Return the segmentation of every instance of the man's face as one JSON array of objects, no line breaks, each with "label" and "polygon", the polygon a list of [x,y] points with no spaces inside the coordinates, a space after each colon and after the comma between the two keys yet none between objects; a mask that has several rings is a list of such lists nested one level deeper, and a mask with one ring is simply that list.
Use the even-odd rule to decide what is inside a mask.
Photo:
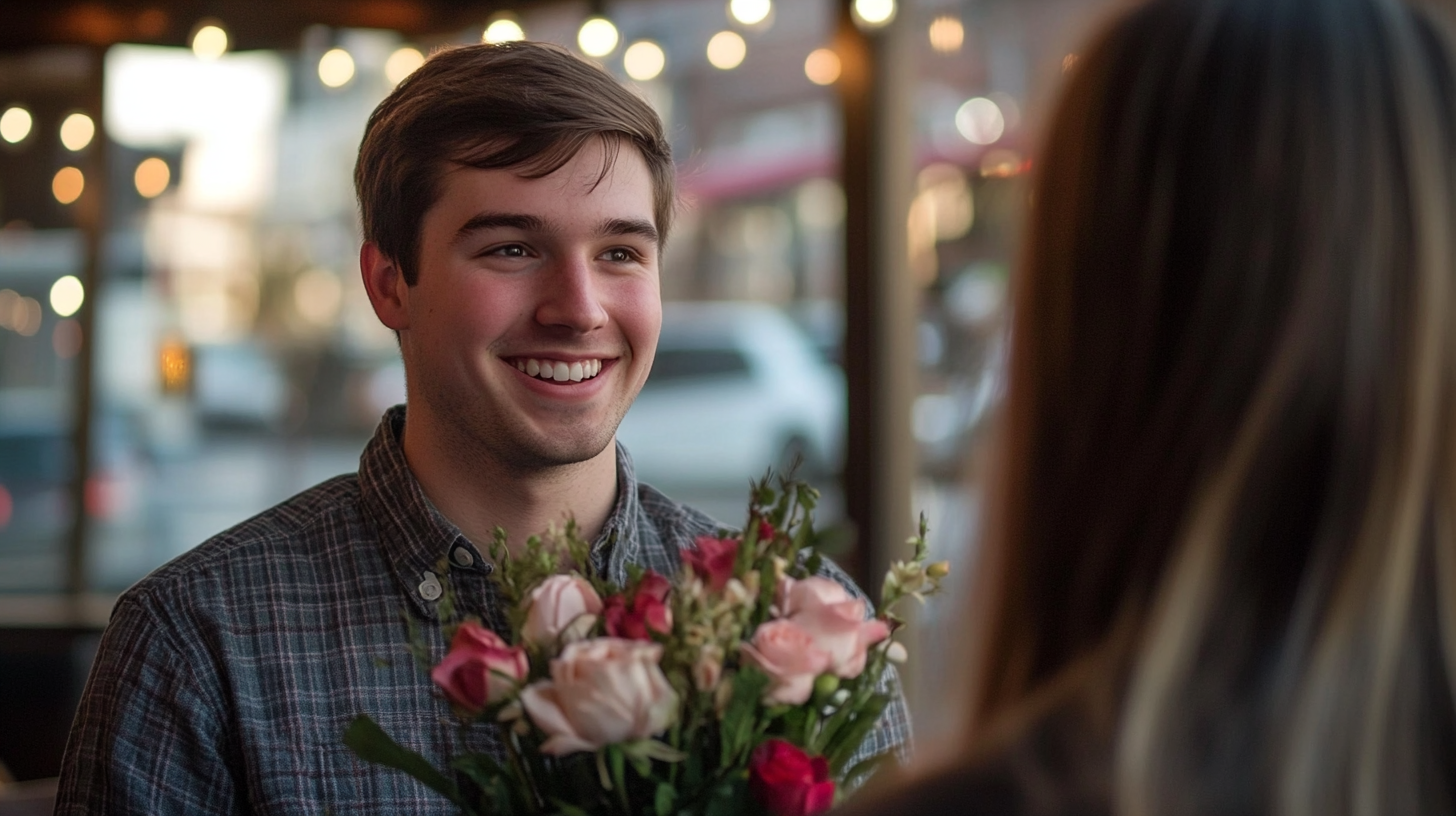
[{"label": "man's face", "polygon": [[411,406],[426,405],[438,440],[452,440],[507,467],[526,470],[585,461],[603,452],[650,371],[661,325],[657,232],[654,225],[653,190],[647,165],[635,149],[623,145],[609,174],[598,183],[604,147],[594,139],[561,169],[541,179],[525,179],[508,170],[451,169],[444,176],[440,198],[422,219],[418,281],[407,292],[408,328],[400,332]]}]

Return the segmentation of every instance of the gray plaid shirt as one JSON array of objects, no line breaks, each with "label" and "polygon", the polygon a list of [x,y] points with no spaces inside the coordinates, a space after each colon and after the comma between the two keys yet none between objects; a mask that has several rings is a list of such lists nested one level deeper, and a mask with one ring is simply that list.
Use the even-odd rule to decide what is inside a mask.
[{"label": "gray plaid shirt", "polygon": [[[390,410],[363,453],[358,474],[335,477],[225,532],[154,572],[120,598],[102,639],[67,747],[57,802],[56,814],[222,814],[451,813],[449,803],[402,773],[361,762],[340,741],[346,724],[366,712],[399,742],[436,762],[462,749],[499,751],[495,729],[478,725],[462,737],[447,704],[407,653],[402,608],[418,621],[435,621],[439,559],[451,558],[450,576],[460,606],[499,625],[500,611],[482,553],[428,502],[408,467],[399,441],[405,410]],[[671,575],[679,568],[679,550],[722,526],[637,480],[625,449],[618,447],[618,499],[593,550],[599,567],[621,582],[631,562]],[[865,756],[908,743],[910,722],[894,676],[896,699],[862,752]],[[445,651],[437,626],[425,625],[436,661]]]}]

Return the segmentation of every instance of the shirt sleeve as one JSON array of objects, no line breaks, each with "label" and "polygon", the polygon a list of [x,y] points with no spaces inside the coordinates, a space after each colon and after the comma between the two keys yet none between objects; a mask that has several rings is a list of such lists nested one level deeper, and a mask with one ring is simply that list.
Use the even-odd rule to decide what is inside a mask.
[{"label": "shirt sleeve", "polygon": [[121,599],[101,640],[68,742],[59,783],[55,813],[62,816],[74,814],[224,814],[245,812],[227,755],[224,711],[219,678],[203,648],[183,649],[188,638],[179,631],[177,620],[157,609],[144,594]]}]

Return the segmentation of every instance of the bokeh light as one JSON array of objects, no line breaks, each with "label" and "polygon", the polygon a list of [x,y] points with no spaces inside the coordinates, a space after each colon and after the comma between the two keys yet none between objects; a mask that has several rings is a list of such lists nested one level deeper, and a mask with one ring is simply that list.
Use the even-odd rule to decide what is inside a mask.
[{"label": "bokeh light", "polygon": [[958,110],[955,116],[955,122],[957,129],[966,140],[978,145],[990,145],[1000,139],[1005,130],[1005,120],[1002,112],[993,100],[983,97],[978,97],[967,101]]},{"label": "bokeh light", "polygon": [[806,76],[814,83],[823,86],[831,85],[838,79],[841,73],[841,62],[836,52],[829,48],[820,48],[810,53],[806,59],[804,69]]},{"label": "bokeh light", "polygon": [[318,76],[323,84],[331,88],[339,88],[346,84],[353,78],[355,71],[355,64],[351,55],[345,50],[341,48],[333,48],[324,53],[321,57],[318,64]]},{"label": "bokeh light", "polygon": [[55,280],[49,291],[49,300],[52,310],[61,317],[69,317],[75,314],[81,307],[85,298],[84,286],[75,275],[67,275]]},{"label": "bokeh light", "polygon": [[633,80],[646,81],[656,78],[665,68],[666,56],[661,46],[649,40],[642,40],[634,43],[624,51],[623,65],[626,72]]},{"label": "bokeh light", "polygon": [[63,121],[59,132],[61,141],[64,147],[73,152],[82,150],[90,144],[95,135],[95,125],[91,117],[84,113],[77,112],[69,115]]},{"label": "bokeh light", "polygon": [[964,26],[959,18],[949,15],[938,16],[931,24],[928,32],[930,44],[934,50],[941,53],[954,53],[960,50],[964,41]]},{"label": "bokeh light", "polygon": [[710,40],[707,46],[707,58],[714,67],[724,70],[731,70],[739,66],[746,57],[746,43],[742,36],[732,31],[724,31],[717,32]]},{"label": "bokeh light", "polygon": [[501,15],[490,22],[485,30],[482,38],[484,42],[495,44],[499,43],[520,41],[525,39],[525,33],[521,25],[511,15]]},{"label": "bokeh light", "polygon": [[134,174],[134,182],[137,192],[145,198],[154,198],[166,190],[170,182],[170,168],[166,161],[157,157],[150,157],[139,163]]},{"label": "bokeh light", "polygon": [[53,178],[52,185],[52,192],[57,201],[64,205],[68,205],[76,201],[81,195],[84,190],[85,181],[84,176],[78,168],[67,166],[58,171]]},{"label": "bokeh light", "polygon": [[424,56],[418,49],[408,46],[404,46],[394,51],[386,61],[384,69],[387,80],[393,85],[397,85],[422,65],[424,61]]},{"label": "bokeh light", "polygon": [[772,10],[771,0],[730,0],[729,11],[732,17],[741,24],[751,26],[763,22],[768,16]]},{"label": "bokeh light", "polygon": [[24,140],[31,132],[33,120],[29,111],[22,107],[15,106],[6,110],[0,117],[0,137],[10,143],[15,144]]},{"label": "bokeh light", "polygon": [[225,30],[219,25],[215,23],[201,25],[193,34],[192,43],[192,50],[197,57],[204,60],[214,60],[222,56],[228,50],[229,38]]},{"label": "bokeh light", "polygon": [[336,322],[342,301],[343,290],[339,277],[325,269],[312,268],[302,273],[296,280],[294,286],[294,304],[298,314],[311,324],[324,327],[331,326]]},{"label": "bokeh light", "polygon": [[593,57],[602,57],[611,53],[616,47],[619,41],[619,34],[617,29],[611,21],[603,17],[598,16],[587,19],[582,25],[578,33],[578,43],[583,53]]},{"label": "bokeh light", "polygon": [[882,27],[890,22],[896,14],[896,5],[895,0],[855,0],[852,8],[855,21],[861,25],[872,28]]}]

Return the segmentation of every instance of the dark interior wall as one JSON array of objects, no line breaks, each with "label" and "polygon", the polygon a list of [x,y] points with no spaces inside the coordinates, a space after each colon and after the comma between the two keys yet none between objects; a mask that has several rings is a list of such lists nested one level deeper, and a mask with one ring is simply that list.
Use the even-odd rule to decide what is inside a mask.
[{"label": "dark interior wall", "polygon": [[99,633],[88,629],[42,628],[0,629],[0,759],[18,782],[59,775],[66,739],[97,644]]}]

